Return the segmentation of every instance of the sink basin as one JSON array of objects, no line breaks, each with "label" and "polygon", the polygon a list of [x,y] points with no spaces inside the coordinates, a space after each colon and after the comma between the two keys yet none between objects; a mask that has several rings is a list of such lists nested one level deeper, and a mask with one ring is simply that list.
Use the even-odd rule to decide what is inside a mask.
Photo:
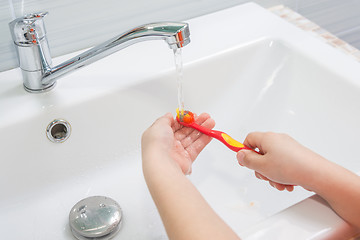
[{"label": "sink basin", "polygon": [[[0,135],[1,157],[0,184],[1,194],[0,235],[8,239],[73,239],[68,223],[68,214],[73,205],[83,198],[95,195],[102,195],[110,197],[119,203],[123,211],[122,229],[114,239],[166,239],[166,234],[142,176],[140,142],[142,132],[158,117],[169,111],[174,113],[177,105],[176,79],[172,54],[162,42],[145,42],[130,47],[61,79],[55,89],[45,94],[29,94],[23,90],[18,69],[0,73],[0,82],[3,86],[0,93]],[[186,108],[196,113],[207,112],[218,122],[215,128],[225,131],[241,142],[250,131],[272,131],[288,133],[300,142],[329,159],[355,172],[360,172],[360,164],[356,156],[359,135],[360,107],[359,63],[353,59],[280,19],[255,4],[247,4],[190,20],[192,43],[183,50],[184,68],[184,96]],[[238,165],[235,154],[214,139],[196,160],[190,178],[213,208],[240,236],[250,228],[312,195],[309,191],[298,188],[292,193],[277,191],[255,178],[253,172]],[[65,119],[71,124],[71,136],[64,143],[53,143],[46,138],[46,126],[55,119]],[[218,36],[213,36],[209,26],[219,28]],[[328,232],[337,229],[335,225],[326,228]],[[326,227],[308,233],[316,234]]]}]

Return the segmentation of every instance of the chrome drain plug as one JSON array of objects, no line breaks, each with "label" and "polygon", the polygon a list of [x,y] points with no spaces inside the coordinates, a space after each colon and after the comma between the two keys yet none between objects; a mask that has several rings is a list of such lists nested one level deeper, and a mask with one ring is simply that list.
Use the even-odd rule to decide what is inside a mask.
[{"label": "chrome drain plug", "polygon": [[60,143],[66,141],[69,137],[71,132],[71,128],[70,124],[66,120],[60,119],[55,119],[47,126],[46,133],[49,140],[55,143]]},{"label": "chrome drain plug", "polygon": [[71,230],[73,234],[77,239],[82,240],[107,240],[113,238],[117,234],[120,229],[121,224],[122,220],[122,212],[120,207],[118,203],[112,199],[107,197],[101,196],[93,196],[84,199],[75,204],[71,210],[69,214],[69,222]]}]

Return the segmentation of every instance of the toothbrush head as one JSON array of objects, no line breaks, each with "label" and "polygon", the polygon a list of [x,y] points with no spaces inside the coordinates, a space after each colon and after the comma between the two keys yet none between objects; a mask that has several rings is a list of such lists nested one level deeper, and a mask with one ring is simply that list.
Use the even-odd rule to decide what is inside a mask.
[{"label": "toothbrush head", "polygon": [[190,111],[185,110],[184,112],[183,110],[183,116],[181,121],[180,114],[178,107],[176,110],[177,114],[177,121],[181,123],[191,124],[195,122],[194,114]]}]

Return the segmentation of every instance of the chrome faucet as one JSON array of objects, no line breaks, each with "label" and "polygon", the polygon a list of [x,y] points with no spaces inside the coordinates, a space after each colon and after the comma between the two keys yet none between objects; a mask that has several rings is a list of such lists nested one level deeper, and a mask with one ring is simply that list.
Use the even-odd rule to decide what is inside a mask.
[{"label": "chrome faucet", "polygon": [[128,46],[141,41],[157,39],[162,39],[166,41],[171,49],[175,50],[184,46],[190,42],[190,35],[188,23],[170,22],[164,22],[147,24],[137,27],[115,37],[76,56],[62,63],[57,66],[53,67],[43,19],[47,14],[47,12],[41,12],[39,13],[31,14],[16,19],[9,23],[11,33],[17,52],[19,61],[19,65],[22,71],[24,87],[28,92],[35,92],[35,93],[47,91],[53,88],[56,82],[56,79],[74,70],[90,64]]}]

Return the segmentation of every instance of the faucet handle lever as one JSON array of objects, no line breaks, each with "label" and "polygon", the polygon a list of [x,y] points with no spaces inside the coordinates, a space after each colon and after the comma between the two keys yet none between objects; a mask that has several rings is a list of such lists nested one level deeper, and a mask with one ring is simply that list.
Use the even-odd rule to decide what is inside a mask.
[{"label": "faucet handle lever", "polygon": [[9,23],[10,30],[13,40],[16,45],[23,46],[27,46],[37,44],[40,40],[46,36],[46,31],[43,19],[49,12],[40,12],[38,13],[29,14],[14,20]]}]

